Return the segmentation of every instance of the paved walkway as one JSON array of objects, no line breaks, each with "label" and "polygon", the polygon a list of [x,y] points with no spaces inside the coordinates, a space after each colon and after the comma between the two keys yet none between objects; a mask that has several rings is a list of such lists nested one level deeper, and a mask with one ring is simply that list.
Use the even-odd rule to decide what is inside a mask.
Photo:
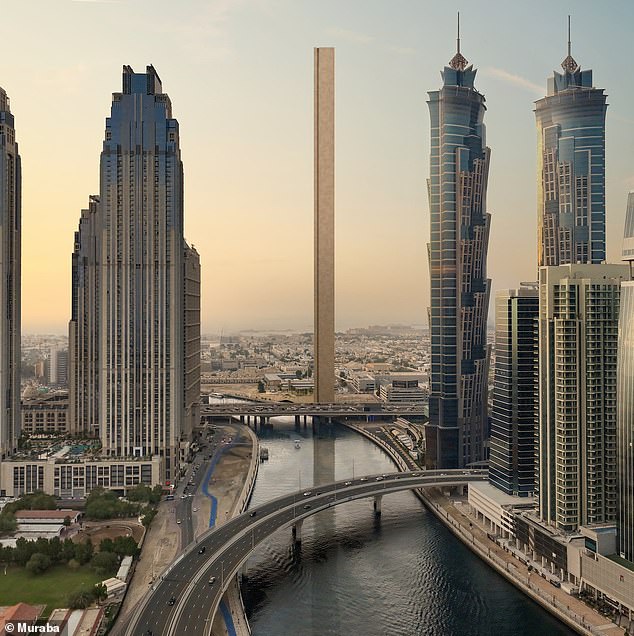
[{"label": "paved walkway", "polygon": [[537,573],[528,571],[528,566],[513,557],[509,551],[487,538],[487,529],[471,514],[465,497],[446,497],[437,488],[427,493],[433,504],[454,528],[473,544],[486,550],[490,559],[505,569],[512,576],[515,585],[525,590],[529,590],[561,612],[578,621],[580,631],[585,627],[585,633],[600,634],[607,636],[623,636],[624,630],[591,608],[578,598],[567,594],[562,588],[556,588]]}]

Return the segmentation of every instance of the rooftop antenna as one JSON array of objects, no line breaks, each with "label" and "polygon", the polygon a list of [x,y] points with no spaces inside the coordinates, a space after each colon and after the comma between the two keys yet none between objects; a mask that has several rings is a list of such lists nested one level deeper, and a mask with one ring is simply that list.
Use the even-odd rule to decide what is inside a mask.
[{"label": "rooftop antenna", "polygon": [[457,15],[457,53],[460,53],[460,14],[458,10]]},{"label": "rooftop antenna", "polygon": [[571,56],[571,39],[570,35],[571,29],[571,17],[572,16],[568,15],[568,56]]},{"label": "rooftop antenna", "polygon": [[462,55],[460,51],[460,15],[458,11],[457,18],[457,52],[454,56],[449,63],[450,67],[456,70],[462,71],[467,67],[468,62]]},{"label": "rooftop antenna", "polygon": [[568,15],[568,43],[567,56],[561,65],[564,70],[569,73],[573,73],[578,70],[578,65],[574,59],[571,55],[571,39],[570,35],[571,29],[571,17],[572,16]]}]

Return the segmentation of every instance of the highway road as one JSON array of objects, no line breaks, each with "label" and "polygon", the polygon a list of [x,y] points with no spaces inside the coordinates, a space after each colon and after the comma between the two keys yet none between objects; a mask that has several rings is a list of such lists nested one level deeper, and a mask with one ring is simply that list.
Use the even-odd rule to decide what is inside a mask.
[{"label": "highway road", "polygon": [[421,471],[359,477],[294,493],[272,500],[254,510],[249,510],[219,527],[207,532],[185,550],[168,568],[143,598],[126,624],[117,625],[112,633],[130,636],[179,636],[183,634],[210,634],[212,622],[223,593],[240,567],[259,544],[275,531],[322,510],[356,499],[420,487],[449,486],[487,480],[487,471],[479,470],[465,471],[461,470]]},{"label": "highway road", "polygon": [[201,416],[220,416],[243,415],[263,416],[264,417],[302,415],[311,416],[373,416],[388,415],[395,416],[403,414],[424,415],[427,407],[419,404],[388,404],[381,402],[362,404],[321,404],[307,403],[259,402],[255,403],[246,402],[240,403],[202,404],[201,409]]}]

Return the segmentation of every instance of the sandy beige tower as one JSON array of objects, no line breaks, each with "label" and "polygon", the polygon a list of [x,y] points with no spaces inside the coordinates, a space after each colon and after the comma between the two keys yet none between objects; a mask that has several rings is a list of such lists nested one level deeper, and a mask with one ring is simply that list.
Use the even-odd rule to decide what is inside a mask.
[{"label": "sandy beige tower", "polygon": [[314,217],[315,221],[314,236],[315,243],[314,254],[314,332],[315,388],[314,398],[317,403],[334,403],[334,386],[335,382],[334,363],[335,346],[334,295],[335,286],[334,273],[334,56],[334,48],[314,48],[314,70],[315,74],[314,95],[315,102],[314,111]]}]

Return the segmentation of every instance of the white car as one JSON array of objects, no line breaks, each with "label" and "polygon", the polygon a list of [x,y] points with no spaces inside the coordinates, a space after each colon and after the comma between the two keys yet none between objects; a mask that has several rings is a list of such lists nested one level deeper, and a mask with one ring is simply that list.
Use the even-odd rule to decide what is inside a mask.
[{"label": "white car", "polygon": [[176,523],[179,524],[180,524],[183,522],[179,519],[177,519]]},{"label": "white car", "polygon": [[193,508],[193,512],[197,512],[199,509],[200,508]]}]

